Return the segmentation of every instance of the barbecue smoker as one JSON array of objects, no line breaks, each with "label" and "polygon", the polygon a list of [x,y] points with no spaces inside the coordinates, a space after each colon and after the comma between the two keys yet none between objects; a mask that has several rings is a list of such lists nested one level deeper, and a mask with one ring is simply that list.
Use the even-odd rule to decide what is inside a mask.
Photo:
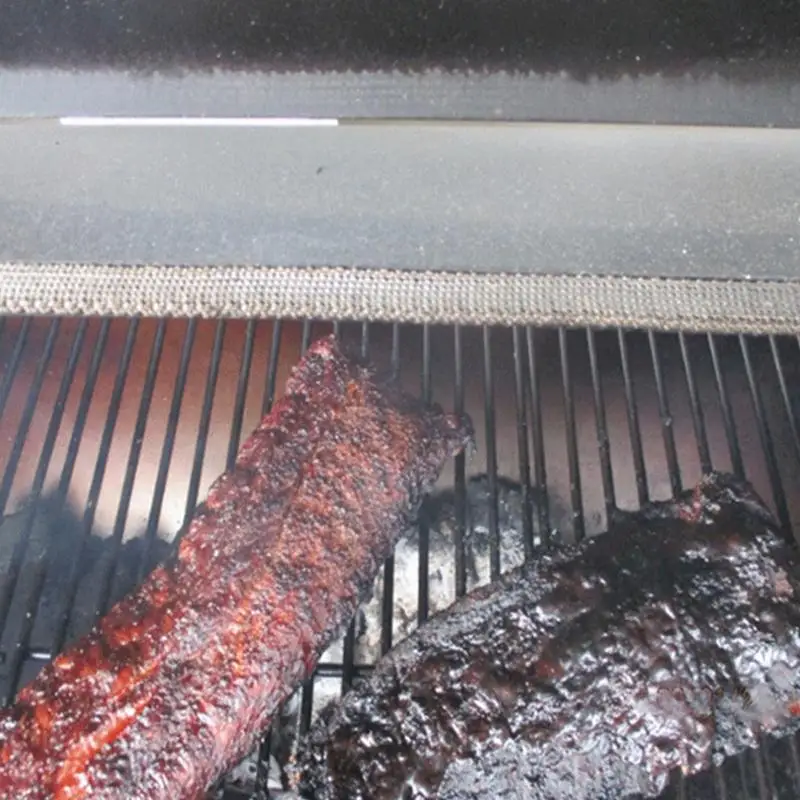
[{"label": "barbecue smoker", "polygon": [[[574,541],[603,532],[614,515],[678,493],[714,467],[745,476],[791,534],[800,525],[800,71],[800,19],[788,3],[697,4],[680,0],[568,4],[539,0],[334,4],[130,0],[112,5],[13,3],[0,22],[0,689],[4,702],[170,552],[172,540],[216,476],[233,463],[239,444],[281,392],[290,369],[313,340],[332,330],[421,396],[473,417],[478,453],[456,458],[379,577],[374,597],[265,734],[260,749],[212,790],[211,798],[280,797],[284,768],[315,715],[427,616],[524,559],[526,542]],[[792,798],[800,796],[800,752],[794,739],[765,739],[762,746],[692,779],[674,775],[667,797]]]}]

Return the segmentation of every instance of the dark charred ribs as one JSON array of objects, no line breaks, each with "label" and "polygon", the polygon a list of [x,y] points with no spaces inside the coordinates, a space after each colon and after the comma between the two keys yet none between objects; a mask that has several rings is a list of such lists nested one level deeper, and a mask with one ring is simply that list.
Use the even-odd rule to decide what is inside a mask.
[{"label": "dark charred ribs", "polygon": [[613,800],[635,794],[653,796],[662,791],[673,768],[693,775],[724,756],[757,744],[759,733],[795,730],[800,702],[800,569],[793,548],[750,487],[720,474],[708,476],[693,492],[625,518],[607,533],[573,547],[550,550],[489,586],[480,588],[435,617],[387,655],[368,678],[322,714],[300,750],[293,777],[301,796],[318,800],[479,800]]},{"label": "dark charred ribs", "polygon": [[312,671],[319,657],[352,616],[398,536],[407,527],[424,491],[431,487],[446,459],[465,445],[471,436],[469,422],[427,407],[374,378],[372,369],[343,355],[332,337],[314,343],[287,383],[286,394],[240,449],[234,469],[218,478],[193,518],[171,562],[155,570],[137,591],[114,607],[90,634],[62,653],[19,693],[14,706],[0,715],[0,797],[75,799],[84,797],[127,800],[193,798],[246,754],[283,699]]}]

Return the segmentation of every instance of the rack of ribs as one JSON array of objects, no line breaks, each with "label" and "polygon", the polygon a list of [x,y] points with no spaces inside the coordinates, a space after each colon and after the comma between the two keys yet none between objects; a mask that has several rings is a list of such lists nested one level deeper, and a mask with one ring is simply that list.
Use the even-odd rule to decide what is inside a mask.
[{"label": "rack of ribs", "polygon": [[673,769],[693,776],[721,758],[757,745],[760,734],[796,731],[800,706],[800,565],[794,548],[749,486],[729,476],[713,474],[683,496],[625,516],[606,533],[571,547],[549,549],[493,584],[479,588],[430,620],[380,661],[375,671],[341,700],[323,711],[302,746],[293,769],[299,795],[316,800],[394,800],[400,798],[451,800],[611,800],[641,794],[652,797],[662,792]]},{"label": "rack of ribs", "polygon": [[314,343],[288,380],[285,394],[241,448],[233,469],[219,477],[187,526],[171,561],[155,569],[138,589],[110,610],[88,635],[71,645],[20,691],[13,706],[0,713],[0,798],[24,798],[153,800],[197,797],[219,776],[246,755],[283,700],[312,672],[320,655],[343,629],[371,588],[378,570],[448,458],[472,440],[469,421],[426,406],[376,377],[374,369],[344,354],[331,336]]}]

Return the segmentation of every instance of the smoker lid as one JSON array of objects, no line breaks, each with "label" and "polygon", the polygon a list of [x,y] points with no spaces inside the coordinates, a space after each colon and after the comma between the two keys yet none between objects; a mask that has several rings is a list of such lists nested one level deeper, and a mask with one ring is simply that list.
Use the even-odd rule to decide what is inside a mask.
[{"label": "smoker lid", "polygon": [[[800,331],[800,284],[791,283],[800,272],[799,154],[796,130],[800,123],[800,19],[792,2],[700,4],[686,0],[492,0],[302,3],[127,0],[63,4],[13,0],[0,27],[0,252],[3,285],[0,312],[310,315],[416,321],[641,325],[698,330]],[[66,130],[64,123],[106,123],[108,117],[215,118],[226,126],[191,130],[108,128]],[[312,118],[337,130],[253,128],[276,117]],[[342,280],[307,283],[307,267],[337,270]],[[174,265],[200,269],[197,282],[175,276]],[[586,283],[586,275],[609,281],[610,292]],[[626,124],[655,122],[682,126],[658,129]],[[456,271],[466,275],[455,290],[448,285]],[[706,281],[696,293],[680,281]],[[419,281],[413,272],[446,273]],[[231,116],[250,129],[229,126]],[[438,120],[436,127],[407,123]]]},{"label": "smoker lid", "polygon": [[800,332],[800,210],[800,135],[788,130],[642,126],[447,124],[358,124],[329,128],[194,128],[70,125],[34,120],[0,126],[0,312],[290,317],[460,323],[618,325],[690,330]]}]

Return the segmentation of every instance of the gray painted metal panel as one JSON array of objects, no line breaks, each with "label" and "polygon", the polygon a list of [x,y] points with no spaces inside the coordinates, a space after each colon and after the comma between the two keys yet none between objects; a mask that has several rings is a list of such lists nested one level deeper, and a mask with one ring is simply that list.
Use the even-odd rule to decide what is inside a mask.
[{"label": "gray painted metal panel", "polygon": [[326,265],[422,269],[713,277],[793,278],[800,273],[800,131],[787,130],[599,125],[413,124],[349,125],[328,129],[90,129],[61,127],[54,122],[30,121],[0,125],[0,261],[207,264]]}]

